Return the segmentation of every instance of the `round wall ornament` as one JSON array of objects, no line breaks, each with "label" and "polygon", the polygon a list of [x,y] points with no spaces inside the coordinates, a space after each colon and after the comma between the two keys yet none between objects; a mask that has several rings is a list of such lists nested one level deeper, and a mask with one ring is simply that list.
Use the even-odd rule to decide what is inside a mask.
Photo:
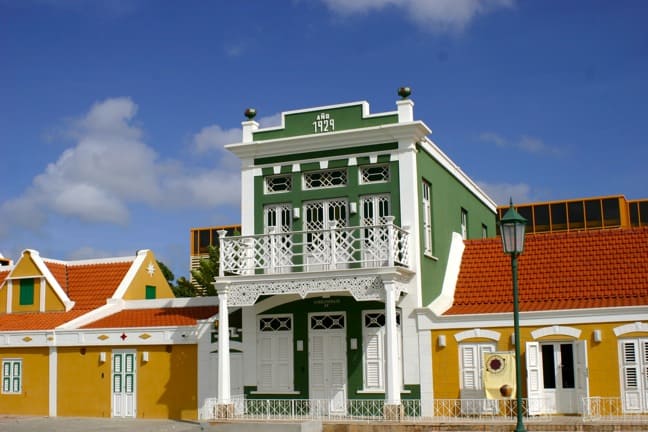
[{"label": "round wall ornament", "polygon": [[496,374],[500,373],[505,370],[506,362],[505,358],[497,354],[492,354],[494,355],[489,356],[486,363],[486,367],[487,371],[491,373]]}]

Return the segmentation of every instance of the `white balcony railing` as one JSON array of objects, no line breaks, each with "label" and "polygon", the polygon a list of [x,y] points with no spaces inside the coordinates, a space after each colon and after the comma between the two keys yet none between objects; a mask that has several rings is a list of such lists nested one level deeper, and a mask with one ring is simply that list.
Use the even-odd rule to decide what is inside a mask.
[{"label": "white balcony railing", "polygon": [[279,232],[271,227],[268,234],[244,236],[226,237],[224,231],[220,231],[220,275],[243,275],[322,271],[352,268],[371,268],[387,266],[398,266],[409,267],[409,232],[396,226],[390,220],[388,224],[356,227],[338,227],[331,225],[329,229],[304,231]]}]

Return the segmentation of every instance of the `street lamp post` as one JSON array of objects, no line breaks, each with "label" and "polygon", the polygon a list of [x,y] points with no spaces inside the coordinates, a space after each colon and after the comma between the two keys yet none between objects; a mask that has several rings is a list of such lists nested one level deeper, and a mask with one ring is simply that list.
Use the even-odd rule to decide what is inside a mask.
[{"label": "street lamp post", "polygon": [[511,259],[513,290],[514,324],[515,352],[516,378],[516,394],[517,424],[515,430],[517,432],[526,432],[523,422],[522,399],[521,391],[522,387],[521,368],[520,341],[519,312],[518,283],[518,256],[523,252],[525,233],[526,219],[519,214],[515,209],[511,199],[510,207],[501,219],[499,223],[504,253],[509,254]]}]

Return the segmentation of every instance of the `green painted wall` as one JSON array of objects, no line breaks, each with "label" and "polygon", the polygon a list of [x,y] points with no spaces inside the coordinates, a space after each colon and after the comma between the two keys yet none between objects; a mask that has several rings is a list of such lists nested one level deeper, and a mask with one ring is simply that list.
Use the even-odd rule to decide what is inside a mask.
[{"label": "green painted wall", "polygon": [[254,141],[259,141],[320,133],[333,132],[359,128],[363,128],[388,124],[393,124],[398,122],[398,116],[394,113],[378,115],[366,118],[362,117],[362,104],[333,108],[325,108],[299,112],[288,114],[284,114],[284,128],[280,129],[264,130],[260,130],[253,133],[253,137]]},{"label": "green painted wall", "polygon": [[[282,166],[281,172],[292,176],[292,191],[283,193],[264,194],[264,175],[274,175],[272,169],[264,169],[261,176],[254,177],[254,216],[255,222],[254,233],[259,234],[263,233],[264,227],[263,209],[265,205],[270,204],[290,203],[293,208],[302,208],[303,203],[307,201],[341,198],[347,198],[349,202],[358,202],[361,195],[389,193],[391,197],[391,211],[395,218],[395,224],[400,226],[399,183],[399,168],[397,162],[389,162],[390,157],[387,153],[378,157],[377,164],[389,163],[390,169],[390,181],[385,183],[359,184],[359,178],[358,171],[360,166],[369,165],[369,157],[358,157],[356,166],[348,166],[348,159],[331,160],[328,164],[329,168],[341,168],[346,167],[348,182],[346,186],[309,190],[302,189],[302,171],[316,171],[320,170],[318,163],[311,163],[301,164],[301,172],[292,173],[292,165]],[[349,226],[360,226],[360,208],[356,214],[349,214]],[[303,213],[300,218],[293,220],[293,231],[303,230],[304,216]]]},{"label": "green painted wall", "polygon": [[[363,363],[362,312],[366,310],[384,310],[384,304],[380,302],[357,302],[351,297],[341,296],[326,298],[321,297],[290,302],[264,312],[262,314],[293,314],[293,354],[295,391],[300,393],[295,395],[275,395],[279,400],[288,398],[301,399],[308,398],[309,385],[308,356],[308,330],[309,326],[308,314],[314,312],[344,312],[346,316],[347,370],[347,399],[383,399],[385,395],[380,393],[362,394],[357,392],[363,389]],[[403,393],[402,398],[412,399],[420,397],[420,385],[405,384],[407,393]],[[257,388],[254,387],[246,387],[245,391],[248,398],[268,399],[273,397],[267,394],[259,395],[249,394]],[[351,338],[357,339],[358,349],[350,350]],[[304,345],[303,351],[296,351],[297,340],[302,340]]]},{"label": "green painted wall", "polygon": [[[422,180],[428,181],[431,185],[432,229],[433,258],[421,253],[422,305],[427,305],[440,294],[447,264],[452,232],[461,233],[461,208],[468,211],[468,239],[482,238],[482,224],[486,225],[489,237],[495,236],[495,214],[442,166],[423,150],[419,149],[417,156],[417,167],[420,177],[418,183],[418,190],[419,202],[422,202]],[[423,245],[424,233],[422,228],[423,218],[423,207],[419,206],[419,217],[421,225],[420,236],[420,244]]]}]

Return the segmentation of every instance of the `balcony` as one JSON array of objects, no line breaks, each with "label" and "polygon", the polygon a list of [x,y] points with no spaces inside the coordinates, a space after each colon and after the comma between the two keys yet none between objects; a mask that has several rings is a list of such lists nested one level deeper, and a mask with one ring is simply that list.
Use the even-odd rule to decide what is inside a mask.
[{"label": "balcony", "polygon": [[281,232],[271,226],[268,234],[228,237],[223,232],[220,240],[221,256],[220,276],[276,275],[290,273],[301,273],[334,271],[348,269],[371,269],[381,267],[396,267],[409,268],[409,232],[393,224],[393,217],[388,217],[387,224],[352,227],[341,227],[331,224],[328,229],[318,230]]}]

